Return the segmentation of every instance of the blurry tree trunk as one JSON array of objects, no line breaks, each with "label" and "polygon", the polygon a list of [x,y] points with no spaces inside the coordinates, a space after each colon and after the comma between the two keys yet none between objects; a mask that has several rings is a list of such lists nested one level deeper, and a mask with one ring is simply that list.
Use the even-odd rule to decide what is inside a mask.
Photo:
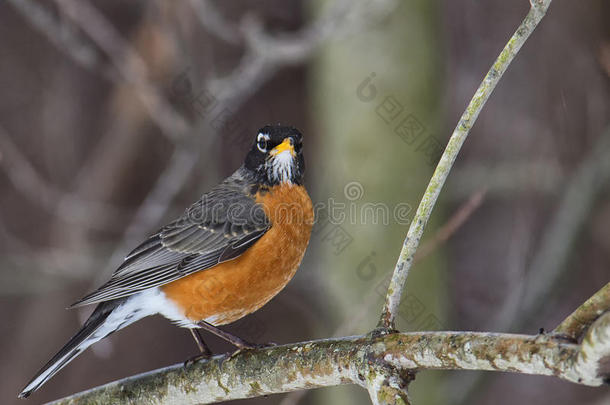
[{"label": "blurry tree trunk", "polygon": [[[329,304],[333,306],[334,324],[338,325],[364,311],[366,315],[350,330],[344,330],[344,334],[365,332],[377,323],[380,309],[402,240],[432,171],[441,152],[428,147],[436,142],[443,145],[447,141],[439,136],[441,111],[440,102],[442,79],[441,19],[438,1],[372,1],[371,12],[386,15],[374,28],[346,34],[344,38],[331,42],[314,62],[311,76],[312,102],[312,118],[320,133],[333,134],[327,138],[318,138],[316,148],[319,154],[317,166],[308,168],[318,183],[318,189],[314,191],[314,202],[346,204],[344,208],[338,207],[328,222],[320,211],[312,242],[319,265],[314,267],[322,272],[318,276],[328,288]],[[421,263],[410,282],[398,326],[400,330],[439,330],[444,318],[446,293],[441,289],[444,267],[438,253]],[[316,399],[316,403],[350,404],[371,402],[364,391],[344,388],[315,393],[325,398]],[[431,389],[439,378],[438,374],[422,375],[412,393],[416,403],[439,404],[438,390]],[[431,235],[438,225],[443,209],[441,204],[429,226]],[[362,297],[373,294],[364,304]],[[382,219],[381,209],[389,215]],[[338,217],[338,212],[344,212],[345,218]],[[344,396],[339,395],[344,390],[350,392]],[[321,2],[325,8],[329,2]]]}]

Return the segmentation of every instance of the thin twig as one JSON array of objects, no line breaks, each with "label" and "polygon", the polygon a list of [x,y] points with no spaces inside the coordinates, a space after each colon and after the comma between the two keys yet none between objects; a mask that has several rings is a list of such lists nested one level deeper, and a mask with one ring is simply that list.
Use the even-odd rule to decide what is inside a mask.
[{"label": "thin twig", "polygon": [[[479,191],[470,197],[467,201],[463,203],[442,227],[440,227],[432,238],[424,243],[415,256],[414,261],[416,263],[424,259],[435,251],[439,246],[447,241],[466,221],[478,208],[484,199],[485,191]],[[333,336],[337,337],[342,335],[354,333],[357,326],[361,325],[367,314],[369,309],[378,301],[378,292],[374,289],[365,296],[360,305],[335,331]]]},{"label": "thin twig", "polygon": [[241,23],[246,49],[238,67],[230,74],[210,81],[209,88],[219,99],[232,105],[237,102],[241,105],[241,98],[249,97],[254,93],[253,84],[272,76],[281,67],[300,63],[307,59],[329,41],[339,39],[354,29],[362,30],[377,23],[394,9],[397,4],[395,0],[379,0],[374,2],[347,0],[339,0],[328,4],[319,16],[298,32],[293,34],[270,35],[264,30],[261,22],[253,16],[249,16]]},{"label": "thin twig", "polygon": [[145,63],[137,53],[98,10],[86,1],[62,0],[55,0],[62,11],[68,16],[104,50],[124,80],[135,88],[137,95],[148,111],[151,118],[167,138],[173,141],[184,138],[191,127],[182,116],[174,109],[148,80],[148,70]]},{"label": "thin twig", "polygon": [[121,261],[129,249],[133,247],[142,236],[150,232],[152,227],[162,219],[174,198],[180,191],[190,176],[201,154],[201,147],[185,147],[179,146],[174,150],[168,166],[163,172],[149,192],[125,230],[122,238],[115,248],[107,261],[105,269],[97,274],[94,284],[98,284],[107,278]]},{"label": "thin twig", "polygon": [[415,255],[414,259],[414,263],[416,263],[430,254],[441,244],[445,243],[466,221],[472,214],[475,211],[479,208],[485,197],[486,191],[480,190],[471,196],[442,227],[438,229],[433,238],[422,245]]},{"label": "thin twig", "polygon": [[[97,201],[85,200],[73,194],[60,190],[43,178],[25,155],[19,149],[6,129],[0,124],[0,149],[3,158],[0,162],[0,166],[15,189],[19,191],[33,203],[38,204],[51,214],[59,216],[62,220],[73,224],[84,225],[90,228],[101,229],[106,229],[110,226],[119,224],[124,222],[128,212],[113,205]],[[88,215],[87,212],[95,212],[96,216]]]},{"label": "thin twig", "polygon": [[521,24],[506,45],[474,95],[452,135],[423,196],[414,218],[409,229],[397,262],[388,290],[386,300],[379,323],[380,328],[394,329],[398,309],[410,267],[427,223],[444,183],[463,144],[484,105],[502,76],[522,46],[529,37],[544,16],[552,0],[537,0],[532,2],[531,9]]},{"label": "thin twig", "polygon": [[195,13],[200,23],[207,31],[223,41],[233,45],[241,44],[243,38],[239,30],[223,17],[211,1],[205,0],[190,0],[189,2]]},{"label": "thin twig", "polygon": [[67,24],[58,21],[43,4],[43,2],[28,0],[8,0],[9,3],[37,30],[42,34],[54,45],[60,50],[69,54],[74,61],[80,65],[95,72],[112,81],[117,81],[117,76],[116,71],[110,66],[105,65],[102,60],[97,49],[81,38],[72,27]]},{"label": "thin twig", "polygon": [[[537,251],[538,252],[531,262],[526,291],[522,305],[522,313],[531,314],[537,311],[541,302],[545,302],[550,291],[564,270],[571,251],[570,247],[574,244],[579,230],[591,212],[591,208],[600,192],[610,179],[610,160],[607,156],[610,152],[610,127],[604,131],[569,181],[555,213]],[[521,317],[523,321],[528,320],[529,316]]]},{"label": "thin twig", "polygon": [[[149,193],[131,221],[121,241],[112,254],[104,271],[98,273],[95,283],[107,277],[123,256],[134,243],[159,223],[173,198],[182,188],[188,178],[201,151],[206,149],[213,141],[217,132],[207,129],[202,129],[207,125],[206,119],[202,119],[196,126],[195,132],[207,132],[206,136],[198,137],[202,144],[195,148],[190,147],[185,150],[176,150],[163,174]],[[272,51],[265,51],[265,58],[252,61],[242,61],[229,75],[221,80],[222,88],[214,90],[212,83],[206,86],[207,91],[215,95],[218,110],[224,110],[229,108],[233,112],[237,111],[268,79],[272,77],[274,72],[285,64],[297,62],[289,58],[275,57]],[[321,29],[323,23],[333,27],[322,30],[331,34],[338,24],[335,19],[349,2],[344,0],[340,4],[333,6],[322,16],[315,20],[305,32],[309,32],[317,28]],[[315,42],[315,46],[303,45],[309,41],[313,41],[307,33],[285,40],[300,44],[313,52],[321,43]],[[264,32],[256,30],[257,37],[264,38],[270,38]],[[109,27],[109,22],[99,23],[99,30]],[[96,37],[111,37],[112,33],[98,33]],[[330,35],[321,37],[316,36],[316,41],[330,39]],[[250,46],[245,54],[251,55],[255,53]],[[256,61],[266,64],[266,68],[256,65]],[[125,43],[124,39],[115,39],[116,42]],[[309,56],[309,53],[302,53],[303,57]],[[188,158],[184,158],[183,154],[188,154]],[[140,72],[145,70],[140,68]],[[185,171],[187,167],[191,168]]]}]

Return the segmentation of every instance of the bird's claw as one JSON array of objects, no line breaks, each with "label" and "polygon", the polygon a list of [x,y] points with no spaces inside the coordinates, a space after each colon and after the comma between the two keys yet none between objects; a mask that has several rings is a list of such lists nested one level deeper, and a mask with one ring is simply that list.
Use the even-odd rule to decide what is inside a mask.
[{"label": "bird's claw", "polygon": [[256,344],[252,343],[248,343],[248,344],[238,348],[238,349],[231,353],[229,357],[231,359],[236,356],[244,352],[248,351],[264,349],[273,347],[278,346],[278,343],[274,342],[267,342],[269,343]]},{"label": "bird's claw", "polygon": [[186,368],[201,360],[208,360],[212,357],[212,353],[201,353],[199,354],[194,356],[184,361],[184,365],[183,363],[184,368]]}]

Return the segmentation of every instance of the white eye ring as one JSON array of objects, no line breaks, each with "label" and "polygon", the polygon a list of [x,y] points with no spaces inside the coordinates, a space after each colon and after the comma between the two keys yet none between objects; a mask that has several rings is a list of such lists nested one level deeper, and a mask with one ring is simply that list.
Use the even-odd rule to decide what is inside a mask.
[{"label": "white eye ring", "polygon": [[261,152],[266,153],[267,151],[267,143],[270,138],[268,134],[259,133],[257,137],[257,147]]}]

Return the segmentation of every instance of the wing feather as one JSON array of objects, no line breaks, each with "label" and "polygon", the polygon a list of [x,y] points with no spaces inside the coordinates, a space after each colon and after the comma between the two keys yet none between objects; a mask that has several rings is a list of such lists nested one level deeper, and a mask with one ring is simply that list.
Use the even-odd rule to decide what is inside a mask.
[{"label": "wing feather", "polygon": [[236,173],[206,194],[188,209],[182,217],[164,227],[148,238],[127,255],[124,261],[117,269],[108,282],[72,305],[74,307],[106,301],[129,296],[145,289],[161,286],[198,271],[209,269],[221,262],[238,257],[263,236],[271,225],[262,208],[255,201],[250,192],[248,173],[241,167]]}]

